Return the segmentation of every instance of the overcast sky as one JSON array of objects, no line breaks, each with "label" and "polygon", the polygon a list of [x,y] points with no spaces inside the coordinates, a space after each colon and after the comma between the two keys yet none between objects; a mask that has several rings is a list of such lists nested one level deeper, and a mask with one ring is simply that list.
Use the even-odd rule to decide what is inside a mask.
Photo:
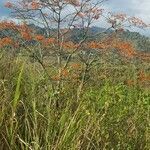
[{"label": "overcast sky", "polygon": [[[107,11],[120,12],[125,13],[131,16],[135,16],[140,18],[146,22],[146,23],[150,24],[150,0],[108,0],[108,1],[103,4],[103,5],[106,10]],[[3,7],[4,3],[8,1],[6,0],[0,0],[0,18],[4,18],[8,17],[8,16],[10,12],[10,11]],[[145,33],[147,34],[150,34],[149,28],[148,30],[144,31],[140,31]],[[14,0],[9,0],[12,1]]]}]

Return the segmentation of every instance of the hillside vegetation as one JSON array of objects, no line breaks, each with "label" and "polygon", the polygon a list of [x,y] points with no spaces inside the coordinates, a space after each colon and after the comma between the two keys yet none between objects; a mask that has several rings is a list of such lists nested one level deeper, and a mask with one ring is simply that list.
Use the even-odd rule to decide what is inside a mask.
[{"label": "hillside vegetation", "polygon": [[0,101],[1,105],[0,110],[0,141],[1,149],[11,149],[15,150],[26,149],[48,149],[46,150],[55,149],[107,149],[130,149],[149,150],[149,107],[150,93],[149,89],[150,85],[149,78],[149,63],[141,60],[133,61],[119,56],[113,52],[105,54],[101,54],[95,64],[88,72],[86,76],[84,88],[79,99],[77,100],[76,93],[82,79],[82,71],[84,67],[84,63],[79,63],[76,57],[69,65],[66,72],[63,72],[64,78],[63,87],[58,100],[57,93],[53,93],[51,85],[51,80],[49,80],[49,75],[53,76],[53,81],[57,83],[56,71],[54,67],[47,64],[56,62],[52,57],[52,60],[44,59],[45,67],[47,71],[43,70],[40,64],[31,57],[26,57],[20,53],[14,56],[13,50],[5,51],[5,49],[1,49],[0,66]]},{"label": "hillside vegetation", "polygon": [[[127,31],[124,27],[131,26],[144,29],[149,28],[148,24],[144,23],[141,19],[120,13],[116,14],[110,12],[106,13],[102,8],[103,1],[93,0],[28,0],[18,0],[11,2],[7,2],[4,6],[12,10],[12,16],[16,18],[21,23],[16,23],[8,20],[0,21],[0,150],[150,150],[150,144],[150,52],[150,41],[148,37],[143,36],[138,33]],[[109,25],[107,29],[104,28],[92,27],[95,21],[100,21],[101,17],[104,17]],[[71,12],[69,8],[73,8]]]}]

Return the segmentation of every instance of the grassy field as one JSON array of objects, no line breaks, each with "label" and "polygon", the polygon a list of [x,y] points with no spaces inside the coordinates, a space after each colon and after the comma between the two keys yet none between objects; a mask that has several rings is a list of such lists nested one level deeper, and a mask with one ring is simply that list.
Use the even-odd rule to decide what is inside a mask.
[{"label": "grassy field", "polygon": [[[32,63],[26,58],[18,56],[16,57],[6,54],[0,56],[0,149],[3,150],[146,150],[150,149],[150,120],[149,116],[150,108],[149,104],[150,100],[149,81],[142,80],[142,82],[138,80],[139,71],[141,70],[148,74],[149,63],[141,64],[128,63],[122,64],[115,64],[102,62],[90,70],[89,74],[90,76],[82,92],[81,97],[77,102],[76,97],[77,86],[79,81],[67,80],[64,84],[60,99],[58,102],[60,107],[55,107],[56,99],[51,89],[51,84],[47,76],[38,63]],[[53,69],[49,67],[48,72],[53,74]]]}]

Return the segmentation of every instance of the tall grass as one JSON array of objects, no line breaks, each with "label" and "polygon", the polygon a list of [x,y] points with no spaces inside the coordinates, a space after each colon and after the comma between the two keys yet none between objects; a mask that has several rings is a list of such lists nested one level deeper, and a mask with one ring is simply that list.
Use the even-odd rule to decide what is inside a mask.
[{"label": "tall grass", "polygon": [[[137,83],[133,85],[127,85],[124,81],[130,77],[135,80],[137,77],[136,66],[130,65],[125,66],[125,70],[122,66],[113,66],[120,69],[119,70],[113,69],[107,69],[108,66],[98,67],[91,71],[92,76],[86,85],[79,101],[77,102],[75,98],[75,84],[70,82],[65,84],[65,89],[63,89],[62,97],[59,101],[59,110],[55,106],[55,99],[51,90],[50,82],[45,74],[37,64],[33,64],[23,58],[17,57],[17,58],[6,55],[2,55],[0,58],[0,136],[0,149],[5,150],[80,150],[107,150],[111,149],[118,150],[148,150],[150,147],[149,143],[150,143],[149,139],[150,134],[149,129],[150,127],[149,108],[150,93],[148,87],[146,87]],[[109,73],[109,77],[105,75]]]}]

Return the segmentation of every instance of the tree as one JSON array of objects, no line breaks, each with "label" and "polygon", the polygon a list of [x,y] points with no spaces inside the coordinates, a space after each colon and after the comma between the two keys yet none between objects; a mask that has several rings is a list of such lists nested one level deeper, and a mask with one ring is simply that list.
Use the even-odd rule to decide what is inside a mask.
[{"label": "tree", "polygon": [[[81,79],[77,92],[77,98],[79,100],[82,89],[84,85],[87,73],[90,68],[97,58],[96,56],[89,52],[89,50],[107,49],[114,45],[113,41],[116,39],[116,33],[123,31],[124,26],[128,26],[133,25],[142,28],[148,27],[143,21],[137,18],[133,17],[129,17],[125,14],[119,14],[108,13],[107,15],[103,14],[103,10],[101,4],[106,0],[99,0],[95,1],[91,0],[23,0],[19,0],[13,3],[9,2],[8,1],[5,5],[7,8],[12,9],[12,16],[18,19],[23,21],[23,25],[20,25],[17,29],[19,32],[21,37],[27,41],[34,39],[34,41],[38,42],[38,47],[36,44],[36,49],[35,53],[30,47],[25,46],[28,51],[33,53],[32,55],[41,65],[51,81],[54,95],[59,99],[63,86],[64,77],[68,74],[67,68],[73,56],[77,56],[84,67],[82,72]],[[95,21],[101,19],[101,17],[105,17],[107,22],[111,25],[107,30],[112,29],[116,31],[100,43],[93,43],[87,44],[88,35],[89,29]],[[56,60],[56,67],[58,71],[57,82],[55,82],[48,72],[44,64],[44,50],[46,49],[50,55],[54,55]],[[46,30],[45,35],[35,34],[34,31],[30,30],[28,24],[32,23],[42,27]],[[70,41],[68,34],[74,29],[79,29],[80,37],[77,43]],[[133,46],[131,46],[125,42],[124,45],[120,44],[118,49],[128,48],[125,52],[134,53],[128,49]],[[108,47],[108,40],[111,41]],[[84,52],[88,55],[84,55],[83,51]],[[88,53],[85,52],[88,50]]]}]

